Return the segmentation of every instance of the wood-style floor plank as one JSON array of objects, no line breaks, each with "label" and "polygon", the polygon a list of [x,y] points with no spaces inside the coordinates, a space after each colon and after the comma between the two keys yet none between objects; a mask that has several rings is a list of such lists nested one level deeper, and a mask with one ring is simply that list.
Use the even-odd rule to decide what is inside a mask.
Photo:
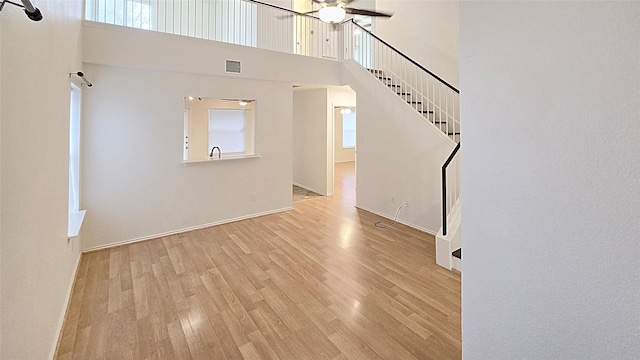
[{"label": "wood-style floor plank", "polygon": [[335,195],[299,201],[294,204],[295,210],[83,254],[56,354],[56,359],[425,359],[461,359],[461,275],[436,266],[434,240],[432,236],[400,224],[384,229],[376,228],[373,223],[386,220],[355,207],[354,163],[336,164]]}]

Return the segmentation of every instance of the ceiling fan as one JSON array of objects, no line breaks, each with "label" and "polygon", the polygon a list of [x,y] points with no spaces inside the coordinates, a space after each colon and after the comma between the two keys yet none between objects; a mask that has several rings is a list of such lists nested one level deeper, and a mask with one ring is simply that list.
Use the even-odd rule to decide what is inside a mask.
[{"label": "ceiling fan", "polygon": [[355,0],[311,0],[320,5],[320,9],[304,13],[305,15],[312,14],[317,12],[321,21],[328,23],[337,23],[343,21],[346,15],[346,14],[388,18],[392,16],[391,14],[349,7],[346,6]]}]

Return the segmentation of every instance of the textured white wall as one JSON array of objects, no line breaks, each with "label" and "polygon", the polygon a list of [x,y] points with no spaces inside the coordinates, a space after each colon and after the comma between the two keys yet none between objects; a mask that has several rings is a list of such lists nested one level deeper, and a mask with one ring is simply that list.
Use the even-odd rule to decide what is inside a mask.
[{"label": "textured white wall", "polygon": [[81,70],[79,41],[81,25],[82,2],[73,1],[36,1],[45,18],[39,22],[33,22],[17,7],[7,4],[0,14],[0,51],[2,59],[0,71],[1,133],[1,209],[0,220],[1,274],[0,359],[46,359],[52,357],[79,255],[78,238],[67,242],[67,235],[70,84],[68,76],[70,72]]},{"label": "textured white wall", "polygon": [[293,93],[293,182],[308,189],[326,196],[328,192],[327,182],[327,89],[295,89]]},{"label": "textured white wall", "polygon": [[458,67],[459,61],[458,0],[441,1],[389,0],[376,0],[376,8],[380,11],[393,13],[390,19],[376,18],[374,33],[393,46],[446,81],[457,87],[459,83],[459,74]]},{"label": "textured white wall", "polygon": [[640,351],[640,102],[640,2],[460,2],[460,22],[462,131],[463,291],[463,358],[468,359],[636,359]]}]

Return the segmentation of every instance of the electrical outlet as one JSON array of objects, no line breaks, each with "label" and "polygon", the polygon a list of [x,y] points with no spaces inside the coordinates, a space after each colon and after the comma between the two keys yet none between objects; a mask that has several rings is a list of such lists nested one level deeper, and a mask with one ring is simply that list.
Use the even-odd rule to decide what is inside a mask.
[{"label": "electrical outlet", "polygon": [[409,201],[406,201],[407,206],[406,204],[406,206],[407,208],[411,206],[410,205]]},{"label": "electrical outlet", "polygon": [[256,195],[255,193],[251,193],[250,196],[250,200],[252,201],[256,201]]}]

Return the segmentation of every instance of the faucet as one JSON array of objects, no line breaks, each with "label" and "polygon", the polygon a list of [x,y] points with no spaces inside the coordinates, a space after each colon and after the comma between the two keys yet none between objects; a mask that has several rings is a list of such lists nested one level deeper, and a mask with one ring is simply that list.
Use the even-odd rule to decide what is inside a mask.
[{"label": "faucet", "polygon": [[221,151],[219,147],[218,146],[214,146],[211,151],[209,155],[209,157],[213,157],[213,155],[216,148],[218,151],[218,158],[222,157],[221,156]]}]

